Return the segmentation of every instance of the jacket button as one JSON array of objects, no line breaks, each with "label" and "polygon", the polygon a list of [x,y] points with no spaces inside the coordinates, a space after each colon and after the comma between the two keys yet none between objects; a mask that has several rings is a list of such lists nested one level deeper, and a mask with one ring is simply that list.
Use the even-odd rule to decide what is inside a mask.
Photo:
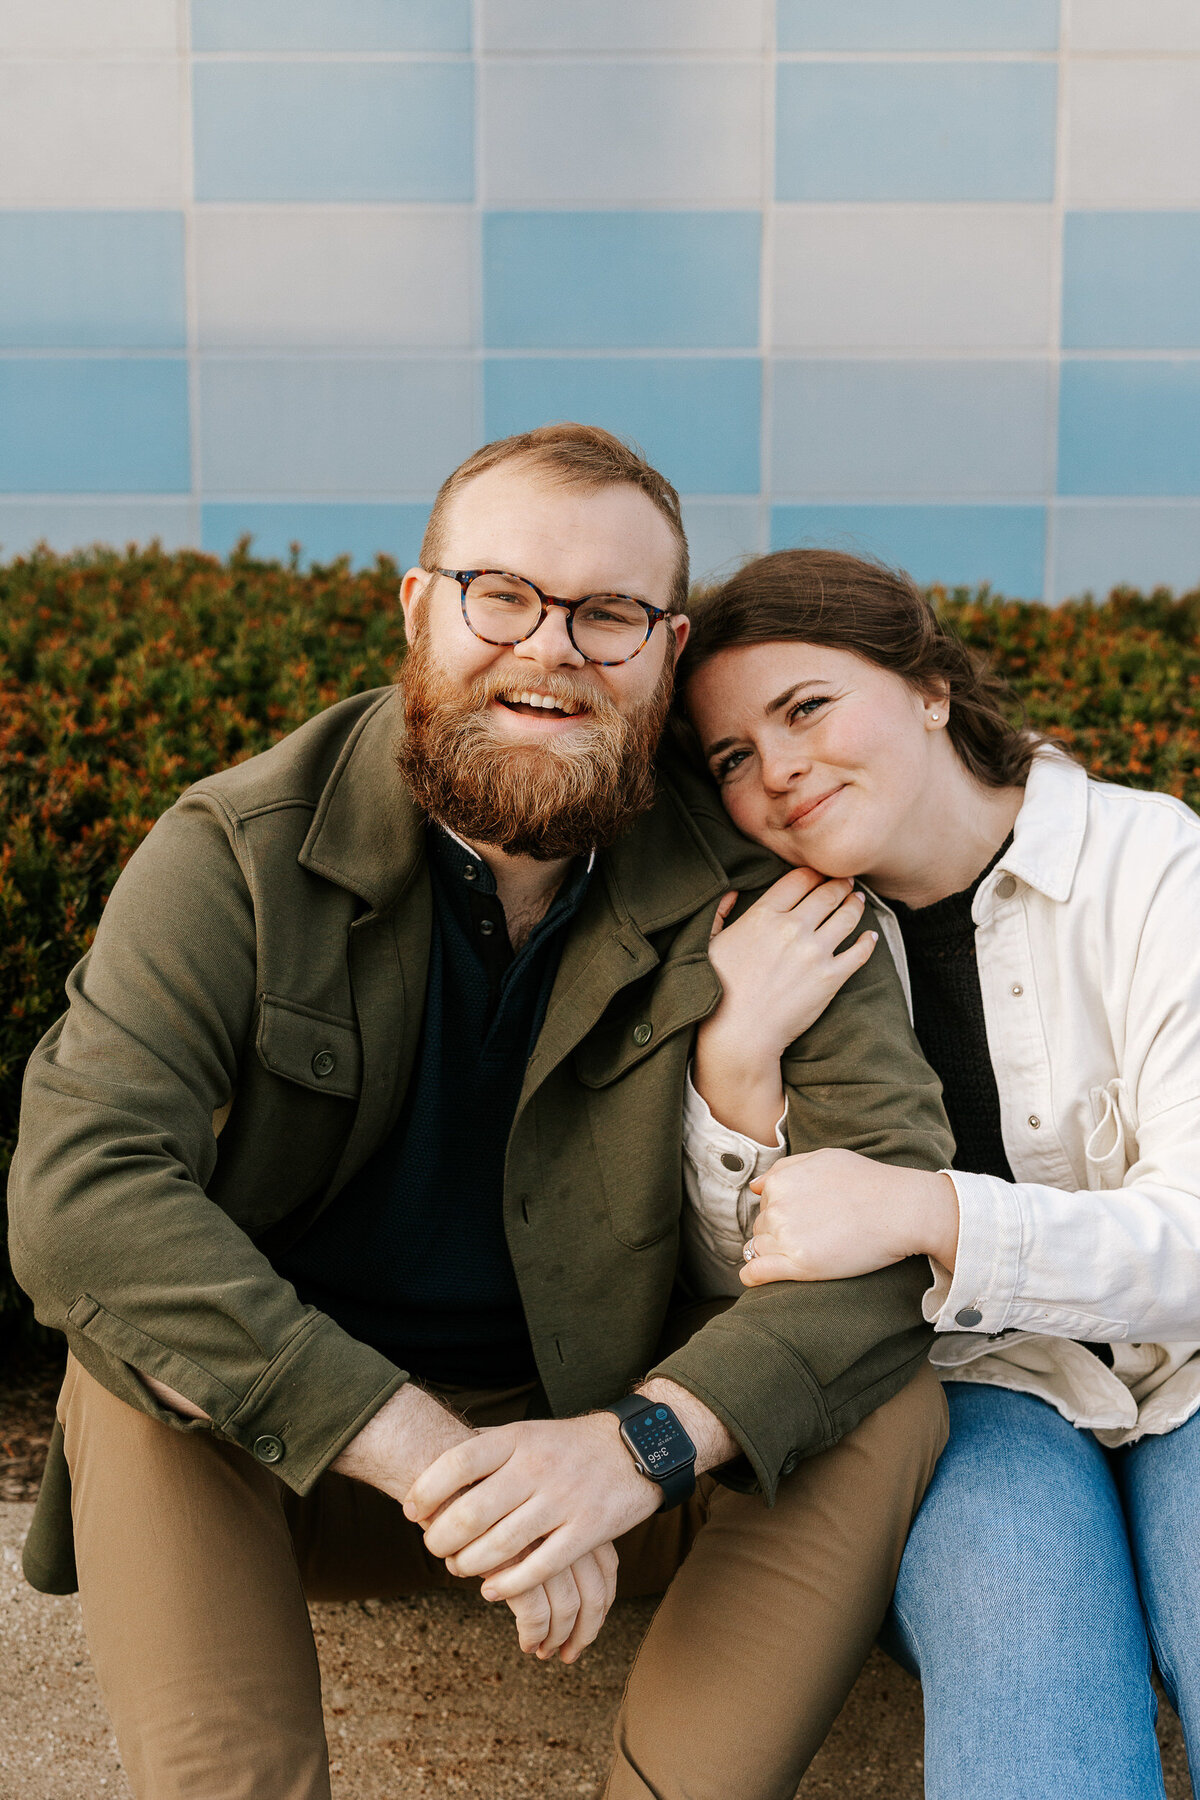
[{"label": "jacket button", "polygon": [[1040,1129],[1041,1123],[1040,1117],[1034,1113],[1028,1116],[1028,1124],[1032,1130]]},{"label": "jacket button", "polygon": [[1018,983],[1014,983],[1011,988],[1011,994],[1015,997],[1020,997],[1024,992],[1022,984]]},{"label": "jacket button", "polygon": [[481,935],[487,937],[491,936],[495,930],[495,924],[493,920],[485,917],[479,921],[478,929]]},{"label": "jacket button", "polygon": [[336,1066],[336,1057],[330,1050],[323,1050],[318,1052],[313,1056],[311,1065],[313,1073],[320,1078],[326,1077],[332,1073]]},{"label": "jacket button", "polygon": [[272,1465],[282,1460],[285,1454],[285,1448],[281,1439],[273,1435],[263,1435],[256,1439],[253,1446],[253,1455],[263,1464]]},{"label": "jacket button", "polygon": [[634,1043],[640,1047],[648,1043],[652,1037],[653,1027],[649,1022],[642,1021],[635,1026],[632,1033]]},{"label": "jacket button", "polygon": [[790,1475],[797,1467],[800,1459],[797,1453],[792,1452],[785,1457],[781,1466],[781,1472],[785,1475]]},{"label": "jacket button", "polygon": [[731,1152],[721,1153],[720,1162],[725,1168],[733,1172],[741,1172],[744,1167],[744,1159]]},{"label": "jacket button", "polygon": [[977,1327],[982,1321],[982,1314],[977,1308],[967,1307],[958,1311],[955,1316],[957,1324],[965,1328]]},{"label": "jacket button", "polygon": [[997,884],[995,891],[998,897],[1005,900],[1010,898],[1015,894],[1017,885],[1015,879],[1010,875],[1005,875]]}]

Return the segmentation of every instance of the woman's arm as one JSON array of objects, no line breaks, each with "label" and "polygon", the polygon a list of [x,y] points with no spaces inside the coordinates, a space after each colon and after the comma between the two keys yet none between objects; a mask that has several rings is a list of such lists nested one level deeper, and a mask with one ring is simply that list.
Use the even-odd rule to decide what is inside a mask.
[{"label": "woman's arm", "polygon": [[878,934],[864,931],[845,951],[838,949],[861,923],[864,901],[849,880],[826,880],[811,870],[799,868],[782,877],[740,915],[729,922],[738,895],[726,894],[715,919],[709,955],[722,985],[722,1000],[698,1031],[693,1069],[694,1086],[720,1123],[762,1144],[773,1144],[785,1101],[779,1061],[788,1047],[811,1026],[851,975],[868,961]]}]

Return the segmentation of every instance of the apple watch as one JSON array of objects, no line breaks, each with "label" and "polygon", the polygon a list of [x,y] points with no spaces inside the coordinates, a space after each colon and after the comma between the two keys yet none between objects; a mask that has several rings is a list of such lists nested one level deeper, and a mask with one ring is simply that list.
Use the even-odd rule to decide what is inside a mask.
[{"label": "apple watch", "polygon": [[601,1408],[612,1413],[618,1418],[620,1435],[639,1472],[657,1485],[662,1493],[661,1510],[669,1510],[689,1499],[695,1488],[696,1447],[671,1408],[660,1403],[648,1401],[644,1395],[632,1394]]}]

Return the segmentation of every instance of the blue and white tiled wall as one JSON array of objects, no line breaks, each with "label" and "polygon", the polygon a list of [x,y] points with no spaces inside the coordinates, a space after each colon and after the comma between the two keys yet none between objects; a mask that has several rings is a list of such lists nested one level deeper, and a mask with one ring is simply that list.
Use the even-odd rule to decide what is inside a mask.
[{"label": "blue and white tiled wall", "polygon": [[246,530],[264,551],[414,555],[431,492],[450,467],[482,440],[551,418],[590,418],[637,438],[683,491],[699,570],[800,537],[865,546],[934,581],[988,581],[1013,594],[1054,597],[1129,581],[1200,583],[1200,0],[190,0],[0,0],[0,542],[9,554],[44,536],[58,546],[154,536],[224,551]]}]

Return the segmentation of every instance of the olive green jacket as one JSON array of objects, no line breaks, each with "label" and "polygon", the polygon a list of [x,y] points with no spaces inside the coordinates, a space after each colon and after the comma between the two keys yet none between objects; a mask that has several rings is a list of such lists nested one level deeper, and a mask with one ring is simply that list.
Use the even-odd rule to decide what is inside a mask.
[{"label": "olive green jacket", "polygon": [[[395,698],[389,689],[341,702],[262,755],[193,786],[156,825],[115,886],[91,950],[68,978],[69,1011],[38,1045],[27,1074],[9,1197],[12,1266],[44,1322],[63,1331],[77,1359],[111,1392],[180,1430],[214,1430],[272,1464],[283,1481],[303,1494],[407,1375],[298,1297],[271,1260],[327,1206],[394,1127],[410,1077],[422,1020],[432,907],[422,819],[394,768]],[[504,1223],[542,1383],[552,1413],[567,1416],[613,1399],[652,1368],[675,1289],[681,1200],[681,1103],[693,1029],[720,997],[705,946],[721,892],[771,881],[780,866],[738,837],[699,782],[687,807],[667,780],[651,812],[602,857],[570,930],[508,1143]],[[768,1500],[781,1474],[832,1442],[904,1383],[928,1346],[918,1302],[929,1276],[923,1262],[836,1284],[780,1284],[749,1292],[657,1366],[727,1422]],[[908,1166],[942,1167],[952,1150],[937,1086],[911,1035],[897,978],[881,946],[787,1062],[792,1146],[843,1145]],[[65,1467],[57,1442],[25,1563],[34,1584],[59,1592],[73,1584]],[[138,1375],[164,1382],[209,1414],[212,1425],[188,1423],[157,1405]]]}]

